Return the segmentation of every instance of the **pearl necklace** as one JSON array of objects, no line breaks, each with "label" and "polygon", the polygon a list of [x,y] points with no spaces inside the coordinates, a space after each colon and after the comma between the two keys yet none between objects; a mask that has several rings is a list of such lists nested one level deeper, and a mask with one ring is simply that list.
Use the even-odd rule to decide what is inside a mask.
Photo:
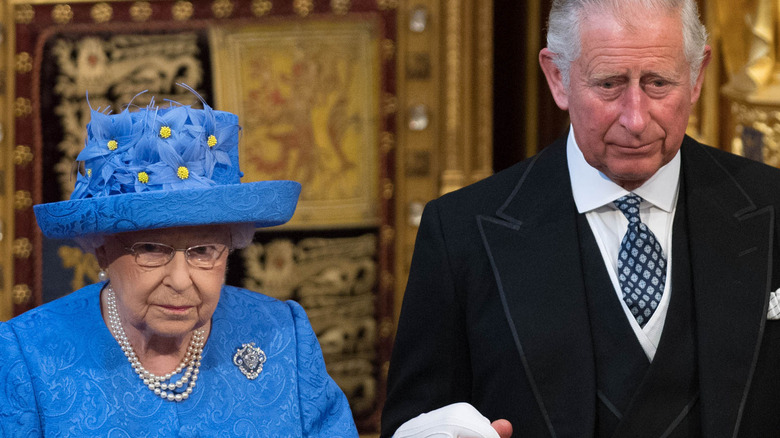
[{"label": "pearl necklace", "polygon": [[[110,330],[122,349],[136,373],[147,388],[165,400],[179,402],[187,399],[192,392],[197,382],[205,338],[205,330],[201,329],[194,332],[192,336],[185,356],[175,370],[162,376],[158,376],[145,369],[138,358],[123,329],[117,308],[115,294],[110,284],[106,289],[107,307]],[[169,382],[173,376],[180,373],[186,366],[186,371],[176,382]]]}]

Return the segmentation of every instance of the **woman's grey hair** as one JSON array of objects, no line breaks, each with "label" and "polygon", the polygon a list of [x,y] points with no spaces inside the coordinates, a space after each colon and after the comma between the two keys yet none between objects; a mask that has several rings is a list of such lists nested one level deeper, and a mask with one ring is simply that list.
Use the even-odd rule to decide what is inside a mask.
[{"label": "woman's grey hair", "polygon": [[[234,223],[232,224],[226,224],[231,235],[232,249],[239,249],[247,247],[253,240],[256,229],[254,223]],[[104,244],[104,234],[93,234],[74,238],[75,242],[87,253],[95,254],[95,250]]]},{"label": "woman's grey hair", "polygon": [[596,11],[609,13],[622,23],[630,24],[634,18],[635,5],[651,11],[668,12],[680,11],[683,25],[683,40],[685,56],[690,66],[691,86],[695,84],[703,60],[707,37],[707,32],[700,19],[698,8],[695,0],[554,0],[548,20],[547,48],[555,54],[554,61],[561,73],[564,86],[568,89],[570,82],[570,64],[580,56],[581,46],[579,23],[584,19],[587,13]]}]

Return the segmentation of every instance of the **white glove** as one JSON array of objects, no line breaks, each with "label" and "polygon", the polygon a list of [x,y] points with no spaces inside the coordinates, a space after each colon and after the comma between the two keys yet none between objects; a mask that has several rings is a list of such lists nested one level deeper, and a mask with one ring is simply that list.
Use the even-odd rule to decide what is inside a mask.
[{"label": "white glove", "polygon": [[392,438],[501,438],[492,426],[490,420],[485,417],[471,405],[463,402],[448,405],[418,416],[405,422],[394,434]]}]

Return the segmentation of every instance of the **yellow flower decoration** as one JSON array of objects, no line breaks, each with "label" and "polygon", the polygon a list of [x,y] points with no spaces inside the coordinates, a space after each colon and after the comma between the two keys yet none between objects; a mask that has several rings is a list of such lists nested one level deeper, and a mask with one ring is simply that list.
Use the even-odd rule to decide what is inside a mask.
[{"label": "yellow flower decoration", "polygon": [[183,180],[188,178],[189,176],[189,171],[186,167],[182,166],[180,166],[177,171],[177,176],[181,179]]},{"label": "yellow flower decoration", "polygon": [[168,126],[162,126],[160,129],[160,136],[161,138],[166,139],[170,137],[172,133],[172,131],[170,127]]},{"label": "yellow flower decoration", "polygon": [[107,144],[107,148],[111,151],[113,151],[117,149],[118,148],[118,144],[116,140],[109,140]]},{"label": "yellow flower decoration", "polygon": [[217,139],[214,135],[210,135],[208,138],[207,143],[209,147],[214,147],[217,143]]},{"label": "yellow flower decoration", "polygon": [[92,176],[92,169],[90,168],[86,170],[87,176],[88,178]]},{"label": "yellow flower decoration", "polygon": [[149,179],[149,177],[147,173],[143,171],[142,171],[138,173],[138,181],[144,184],[148,183]]}]

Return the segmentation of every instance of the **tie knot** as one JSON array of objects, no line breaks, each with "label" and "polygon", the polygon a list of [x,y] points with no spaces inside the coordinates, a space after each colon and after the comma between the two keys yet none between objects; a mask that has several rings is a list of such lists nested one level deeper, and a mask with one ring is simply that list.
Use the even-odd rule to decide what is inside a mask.
[{"label": "tie knot", "polygon": [[639,208],[642,198],[634,193],[629,193],[629,194],[621,197],[615,200],[614,203],[620,210],[628,220],[630,224],[636,224],[640,222],[639,212]]}]

